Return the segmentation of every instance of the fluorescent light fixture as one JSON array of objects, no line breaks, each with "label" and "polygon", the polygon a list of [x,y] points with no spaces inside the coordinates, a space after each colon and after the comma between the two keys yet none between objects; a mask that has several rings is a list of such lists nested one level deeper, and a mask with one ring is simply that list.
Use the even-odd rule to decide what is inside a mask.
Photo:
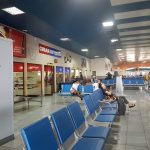
[{"label": "fluorescent light fixture", "polygon": [[86,49],[81,49],[82,52],[87,52],[89,50],[85,48]]},{"label": "fluorescent light fixture", "polygon": [[120,55],[124,55],[121,53],[117,54]]},{"label": "fluorescent light fixture", "polygon": [[24,29],[25,30],[21,30],[24,32],[28,32],[28,30]]},{"label": "fluorescent light fixture", "polygon": [[116,51],[121,51],[123,49],[116,49]]},{"label": "fluorescent light fixture", "polygon": [[11,7],[2,9],[4,11],[12,15],[17,15],[26,13],[16,7]]},{"label": "fluorescent light fixture", "polygon": [[70,41],[70,39],[68,38],[60,38],[61,41]]},{"label": "fluorescent light fixture", "polygon": [[111,21],[107,21],[109,22],[104,22],[101,24],[105,27],[110,27],[114,25],[115,24]]},{"label": "fluorescent light fixture", "polygon": [[95,56],[93,57],[98,58],[100,56]]},{"label": "fluorescent light fixture", "polygon": [[112,44],[113,43],[118,41],[118,39],[111,39]]}]

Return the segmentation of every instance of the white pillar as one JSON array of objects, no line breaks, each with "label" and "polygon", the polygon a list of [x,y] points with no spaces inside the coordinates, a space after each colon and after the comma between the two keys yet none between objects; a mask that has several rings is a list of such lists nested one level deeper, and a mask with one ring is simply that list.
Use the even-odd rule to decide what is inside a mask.
[{"label": "white pillar", "polygon": [[116,94],[119,95],[123,95],[123,85],[122,76],[117,76],[116,79]]},{"label": "white pillar", "polygon": [[14,133],[13,116],[13,103],[14,105],[13,98],[13,44],[12,40],[3,38],[0,37],[0,52],[1,50],[0,59],[0,97],[1,95],[0,102],[0,144],[7,142],[14,137]]}]

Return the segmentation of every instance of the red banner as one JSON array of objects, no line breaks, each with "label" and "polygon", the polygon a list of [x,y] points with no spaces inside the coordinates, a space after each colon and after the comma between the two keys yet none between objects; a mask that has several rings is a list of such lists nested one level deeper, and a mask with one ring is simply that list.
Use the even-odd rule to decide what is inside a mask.
[{"label": "red banner", "polygon": [[15,62],[13,64],[13,72],[23,72],[24,70],[24,64],[23,63]]},{"label": "red banner", "polygon": [[42,71],[42,66],[38,64],[27,64],[27,70],[28,72],[35,71]]},{"label": "red banner", "polygon": [[5,38],[9,38],[13,40],[13,56],[16,57],[20,57],[25,58],[26,56],[26,37],[25,33],[20,32],[16,30],[10,28],[2,25],[0,25],[0,36]]},{"label": "red banner", "polygon": [[53,67],[51,66],[44,66],[44,71],[47,72],[53,72]]}]

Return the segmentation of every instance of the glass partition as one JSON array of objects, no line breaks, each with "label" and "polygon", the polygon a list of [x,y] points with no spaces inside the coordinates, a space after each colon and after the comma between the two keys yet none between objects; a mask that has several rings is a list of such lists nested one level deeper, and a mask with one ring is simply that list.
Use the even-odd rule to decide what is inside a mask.
[{"label": "glass partition", "polygon": [[23,96],[24,94],[24,64],[19,62],[14,62],[13,65],[13,74],[14,88],[14,95],[17,96]]},{"label": "glass partition", "polygon": [[45,65],[44,68],[44,85],[45,95],[52,95],[54,91],[54,67],[53,66]]},{"label": "glass partition", "polygon": [[65,68],[65,82],[68,82],[70,79],[70,68],[66,67]]},{"label": "glass partition", "polygon": [[57,91],[58,91],[62,88],[60,87],[62,82],[63,82],[63,67],[59,66],[56,66],[56,81]]},{"label": "glass partition", "polygon": [[41,95],[42,93],[42,66],[38,64],[27,64],[27,92],[29,96],[34,96]]}]

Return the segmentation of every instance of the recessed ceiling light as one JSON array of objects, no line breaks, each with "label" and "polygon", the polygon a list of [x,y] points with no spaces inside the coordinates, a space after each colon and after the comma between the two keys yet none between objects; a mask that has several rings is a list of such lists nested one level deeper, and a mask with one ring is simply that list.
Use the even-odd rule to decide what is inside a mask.
[{"label": "recessed ceiling light", "polygon": [[28,32],[28,30],[24,29],[26,30],[21,30],[24,32]]},{"label": "recessed ceiling light", "polygon": [[116,49],[116,51],[121,51],[123,49]]},{"label": "recessed ceiling light", "polygon": [[16,7],[11,7],[2,9],[4,11],[12,15],[17,15],[26,13]]},{"label": "recessed ceiling light", "polygon": [[60,38],[61,41],[70,41],[70,39],[68,38]]},{"label": "recessed ceiling light", "polygon": [[87,52],[89,50],[85,48],[86,49],[81,49],[82,52]]},{"label": "recessed ceiling light", "polygon": [[100,56],[95,56],[93,57],[98,58]]},{"label": "recessed ceiling light", "polygon": [[113,43],[118,41],[118,39],[111,39],[112,44]]},{"label": "recessed ceiling light", "polygon": [[114,25],[115,24],[111,21],[106,21],[108,22],[104,22],[101,24],[105,27],[110,27]]}]

